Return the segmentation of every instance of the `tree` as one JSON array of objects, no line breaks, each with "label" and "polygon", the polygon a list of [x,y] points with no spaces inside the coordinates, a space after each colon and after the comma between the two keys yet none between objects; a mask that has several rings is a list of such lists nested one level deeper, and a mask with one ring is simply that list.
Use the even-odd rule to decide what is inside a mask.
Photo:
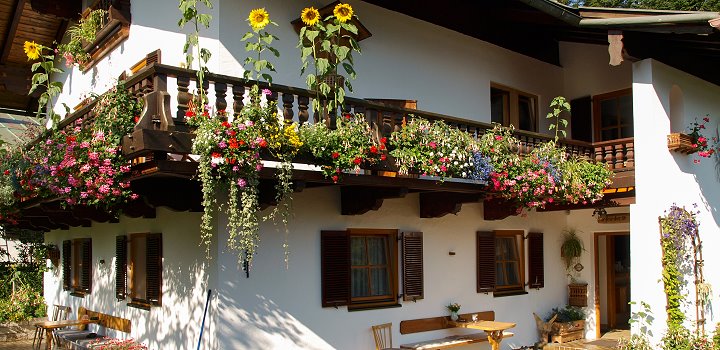
[{"label": "tree", "polygon": [[720,0],[559,0],[560,3],[572,6],[600,7],[617,8],[629,8],[652,9],[668,10],[691,11],[720,11]]}]

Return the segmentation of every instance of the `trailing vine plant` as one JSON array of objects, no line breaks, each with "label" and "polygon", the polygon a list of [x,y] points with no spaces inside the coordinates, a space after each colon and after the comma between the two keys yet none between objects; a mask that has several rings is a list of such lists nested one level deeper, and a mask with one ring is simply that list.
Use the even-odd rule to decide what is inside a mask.
[{"label": "trailing vine plant", "polygon": [[[185,64],[188,69],[192,68],[195,58],[198,58],[198,69],[196,70],[198,99],[197,103],[192,104],[196,114],[202,114],[204,106],[207,101],[207,97],[203,85],[205,74],[208,73],[207,63],[211,57],[211,53],[208,49],[200,47],[199,36],[200,27],[202,26],[208,29],[212,19],[212,15],[200,12],[198,5],[202,4],[210,10],[213,6],[211,0],[179,0],[179,6],[182,16],[178,22],[179,27],[184,28],[189,22],[194,30],[186,35],[186,41],[183,47],[186,61]],[[192,52],[195,48],[195,53]]]},{"label": "trailing vine plant", "polygon": [[98,30],[103,27],[107,11],[103,9],[97,9],[90,12],[87,16],[80,19],[77,25],[72,26],[67,30],[70,40],[66,43],[58,44],[58,52],[61,53],[67,67],[74,65],[78,65],[82,69],[87,64],[91,57],[84,49],[85,44],[94,42]]}]

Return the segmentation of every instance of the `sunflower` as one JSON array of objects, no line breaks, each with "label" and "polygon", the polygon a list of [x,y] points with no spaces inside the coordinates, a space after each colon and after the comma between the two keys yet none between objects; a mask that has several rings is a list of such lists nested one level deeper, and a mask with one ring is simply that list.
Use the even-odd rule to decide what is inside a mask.
[{"label": "sunflower", "polygon": [[24,51],[26,54],[28,58],[28,60],[37,60],[40,56],[40,45],[37,44],[33,41],[25,41],[24,46]]},{"label": "sunflower", "polygon": [[248,19],[252,28],[255,30],[259,30],[264,28],[269,22],[269,15],[264,8],[258,8],[260,9],[255,9],[250,12]]},{"label": "sunflower", "polygon": [[312,26],[318,22],[320,17],[318,10],[313,7],[309,7],[302,10],[301,14],[301,18],[304,23],[308,26]]},{"label": "sunflower", "polygon": [[352,18],[353,14],[353,10],[351,6],[348,4],[339,3],[341,4],[336,5],[333,12],[336,18],[342,23],[344,23]]}]

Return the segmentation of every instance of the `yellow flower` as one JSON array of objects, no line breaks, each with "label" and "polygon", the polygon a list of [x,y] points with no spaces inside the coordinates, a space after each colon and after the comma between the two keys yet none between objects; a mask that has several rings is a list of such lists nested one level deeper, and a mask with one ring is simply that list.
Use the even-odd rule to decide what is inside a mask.
[{"label": "yellow flower", "polygon": [[333,12],[336,18],[342,23],[344,23],[352,18],[353,14],[353,10],[351,6],[348,4],[339,3],[341,4],[336,5]]},{"label": "yellow flower", "polygon": [[318,10],[313,7],[309,7],[302,10],[301,14],[301,18],[304,23],[308,26],[312,26],[318,22],[320,18],[320,14],[319,14]]},{"label": "yellow flower", "polygon": [[24,46],[24,51],[26,54],[28,58],[28,60],[35,60],[39,58],[40,56],[40,45],[37,44],[33,41],[25,41]]},{"label": "yellow flower", "polygon": [[255,30],[259,30],[264,28],[269,22],[269,15],[263,7],[259,9],[255,9],[250,12],[248,19],[252,28]]}]

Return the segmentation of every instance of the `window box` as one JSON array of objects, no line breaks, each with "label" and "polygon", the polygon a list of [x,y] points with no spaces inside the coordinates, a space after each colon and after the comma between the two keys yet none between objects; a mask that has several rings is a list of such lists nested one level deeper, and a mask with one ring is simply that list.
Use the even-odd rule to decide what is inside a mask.
[{"label": "window box", "polygon": [[84,43],[83,50],[90,55],[90,59],[88,63],[83,66],[83,71],[87,71],[106,55],[118,46],[129,37],[129,32],[131,21],[130,0],[115,0],[113,1],[99,0],[83,12],[83,17],[87,16],[92,10],[103,9],[107,11],[107,16],[105,19],[103,27],[98,29],[95,40],[91,43]]},{"label": "window box", "polygon": [[563,322],[556,322],[552,324],[551,341],[553,342],[562,343],[576,340],[580,339],[584,339],[585,325],[585,320],[575,320],[577,321]]},{"label": "window box", "polygon": [[681,133],[672,133],[667,136],[668,149],[671,151],[684,154],[691,154],[697,152],[698,148],[694,139],[689,135]]}]

